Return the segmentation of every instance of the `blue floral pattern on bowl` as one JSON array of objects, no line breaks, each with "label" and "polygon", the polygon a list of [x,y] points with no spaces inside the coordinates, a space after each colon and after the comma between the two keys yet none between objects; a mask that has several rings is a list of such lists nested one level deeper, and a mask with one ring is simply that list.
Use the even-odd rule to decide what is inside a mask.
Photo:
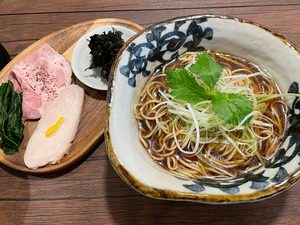
[{"label": "blue floral pattern on bowl", "polygon": [[[179,21],[174,23],[174,28],[171,32],[163,33],[167,28],[164,26],[158,26],[154,28],[151,32],[146,35],[146,42],[138,44],[134,42],[130,44],[126,50],[130,53],[128,64],[121,67],[119,72],[123,75],[128,78],[128,84],[132,87],[136,87],[136,78],[137,74],[141,74],[145,77],[149,76],[153,71],[147,69],[147,61],[151,62],[158,61],[162,65],[167,63],[179,56],[179,49],[183,47],[186,48],[186,51],[202,51],[206,49],[202,46],[200,46],[201,40],[204,38],[210,41],[213,37],[213,29],[209,27],[203,29],[200,25],[201,23],[208,22],[206,18],[191,20],[185,33],[180,30],[180,28],[182,25],[187,23],[187,21]],[[171,52],[172,53],[171,57],[168,57],[168,59],[164,59],[164,55]],[[147,55],[142,53],[144,48],[148,49]],[[192,37],[193,40],[187,41],[188,37]],[[155,70],[159,68],[155,68]]]}]

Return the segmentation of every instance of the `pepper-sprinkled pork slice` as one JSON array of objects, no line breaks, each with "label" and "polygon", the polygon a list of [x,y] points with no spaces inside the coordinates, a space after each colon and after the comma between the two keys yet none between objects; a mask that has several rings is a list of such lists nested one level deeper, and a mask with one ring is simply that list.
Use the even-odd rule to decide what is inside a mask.
[{"label": "pepper-sprinkled pork slice", "polygon": [[14,83],[14,91],[23,95],[22,112],[23,110],[23,119],[39,119],[50,104],[55,99],[62,88],[71,84],[71,79],[72,71],[70,63],[61,55],[47,44],[45,43],[37,50],[29,55],[14,66],[9,75],[9,79]]}]

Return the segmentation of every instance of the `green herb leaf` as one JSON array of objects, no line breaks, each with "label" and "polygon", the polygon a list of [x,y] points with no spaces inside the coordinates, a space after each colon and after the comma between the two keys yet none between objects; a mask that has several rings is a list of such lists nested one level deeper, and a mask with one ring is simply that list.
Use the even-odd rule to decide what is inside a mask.
[{"label": "green herb leaf", "polygon": [[[221,74],[223,67],[215,61],[205,52],[202,54],[197,56],[199,59],[197,63],[190,66],[190,71],[199,75],[205,83],[211,90],[206,92],[205,88],[198,84],[193,75],[185,69],[179,68],[175,70],[170,70],[166,72],[168,83],[166,84],[173,90],[169,93],[176,98],[194,104],[206,100],[211,99],[214,112],[220,118],[230,124],[237,125],[248,115],[253,111],[253,104],[248,98],[240,94],[229,94],[217,92],[214,92],[213,89]],[[252,117],[249,117],[242,125],[247,125],[251,121]]]},{"label": "green herb leaf", "polygon": [[[253,111],[252,106],[253,108],[253,103],[244,96],[239,94],[227,94],[218,92],[214,92],[211,98],[214,110],[218,117],[222,119],[228,123],[235,125],[237,125],[249,114]],[[249,117],[243,124],[243,125],[247,125],[253,117]]]},{"label": "green herb leaf", "polygon": [[222,71],[224,68],[219,64],[205,51],[201,54],[198,54],[197,57],[198,57],[198,61],[194,64],[189,67],[189,70],[194,73],[199,75],[207,86],[209,87],[212,92],[214,88],[214,87],[220,76]]},{"label": "green herb leaf", "polygon": [[168,80],[167,85],[173,90],[169,93],[174,96],[178,99],[183,100],[189,103],[195,103],[200,102],[206,100],[210,97],[210,93],[209,93],[202,87],[198,84],[192,74],[187,71],[186,69],[178,68],[175,71],[173,70],[166,71],[167,79]]}]

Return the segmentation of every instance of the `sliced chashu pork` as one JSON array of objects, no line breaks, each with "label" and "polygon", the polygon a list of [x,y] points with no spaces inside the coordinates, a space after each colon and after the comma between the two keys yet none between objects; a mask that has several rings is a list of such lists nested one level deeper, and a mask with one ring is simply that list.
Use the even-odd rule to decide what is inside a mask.
[{"label": "sliced chashu pork", "polygon": [[23,115],[23,120],[30,119],[39,119],[50,104],[57,96],[59,92],[62,88],[71,84],[71,78],[72,72],[70,63],[61,55],[47,44],[45,42],[39,49],[32,53],[15,65],[13,67],[9,74],[9,79],[14,83],[14,91],[23,95],[22,109]]},{"label": "sliced chashu pork", "polygon": [[[27,167],[33,169],[44,166],[48,164],[55,164],[60,162],[63,157],[67,154],[75,137],[80,119],[84,98],[84,90],[78,86],[73,84],[62,89],[58,95],[48,107],[39,121],[37,127],[29,141],[24,156],[24,161]],[[55,125],[62,117],[64,120],[58,128],[56,132],[51,136],[47,137],[46,133],[51,126]]]}]

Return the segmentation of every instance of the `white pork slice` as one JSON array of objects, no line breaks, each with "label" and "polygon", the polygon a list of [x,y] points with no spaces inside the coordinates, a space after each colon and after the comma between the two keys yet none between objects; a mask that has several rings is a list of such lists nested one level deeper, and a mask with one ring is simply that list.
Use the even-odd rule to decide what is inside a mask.
[{"label": "white pork slice", "polygon": [[[81,115],[84,98],[84,90],[78,86],[73,84],[62,89],[59,93],[57,98],[53,100],[53,101],[46,110],[38,123],[37,127],[29,141],[25,152],[24,159],[25,164],[28,168],[35,169],[46,165],[59,163],[63,157],[67,154],[76,135]],[[55,125],[62,117],[64,120],[59,127],[58,125],[56,132],[51,136],[46,137],[46,132],[51,126]]]}]

